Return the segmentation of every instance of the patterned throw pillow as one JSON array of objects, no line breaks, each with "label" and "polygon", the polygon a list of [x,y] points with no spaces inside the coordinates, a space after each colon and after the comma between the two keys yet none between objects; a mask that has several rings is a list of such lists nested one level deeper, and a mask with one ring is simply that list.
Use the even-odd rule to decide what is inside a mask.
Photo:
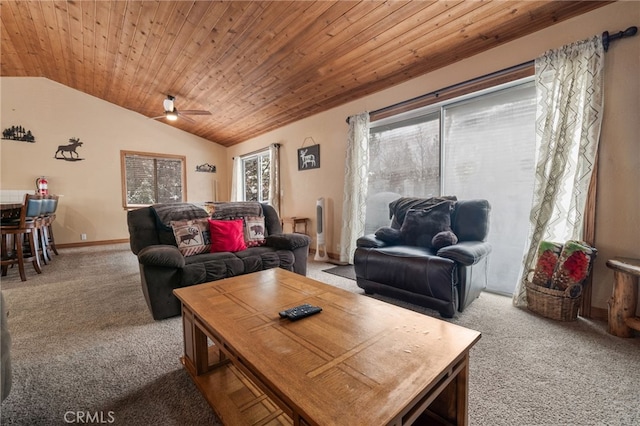
[{"label": "patterned throw pillow", "polygon": [[552,278],[557,266],[559,257],[563,247],[563,244],[549,241],[541,241],[538,248],[536,264],[534,270],[533,277],[531,282],[535,285],[548,288],[552,288]]},{"label": "patterned throw pillow", "polygon": [[267,231],[266,230],[264,217],[256,217],[244,217],[244,239],[247,247],[252,247],[264,245],[266,242]]},{"label": "patterned throw pillow", "polygon": [[552,289],[564,290],[575,285],[582,285],[590,272],[593,260],[595,258],[597,250],[582,241],[570,240],[565,243],[560,254],[557,265],[552,277]]},{"label": "patterned throw pillow", "polygon": [[178,248],[185,257],[192,256],[197,254],[209,252],[211,247],[211,240],[208,219],[203,217],[202,219],[175,221],[170,222]]}]

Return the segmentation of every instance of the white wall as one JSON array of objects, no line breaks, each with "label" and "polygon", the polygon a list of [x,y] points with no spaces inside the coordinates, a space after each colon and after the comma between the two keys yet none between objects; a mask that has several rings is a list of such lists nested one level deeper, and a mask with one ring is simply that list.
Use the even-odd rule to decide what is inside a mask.
[{"label": "white wall", "polygon": [[[28,143],[9,140],[1,140],[1,189],[35,189],[35,179],[42,175],[48,177],[50,193],[62,194],[53,230],[58,244],[78,243],[82,233],[87,234],[87,242],[128,239],[126,212],[123,207],[120,156],[121,150],[183,155],[187,157],[187,199],[193,202],[211,200],[213,196],[213,181],[218,180],[221,187],[226,187],[227,167],[224,147],[115,105],[43,78],[1,77],[0,82],[1,114],[0,119],[2,130],[15,125],[20,125],[33,132],[37,143]],[[76,150],[83,160],[73,162],[55,159],[54,155],[59,145],[66,145],[71,137],[80,139],[84,144]],[[195,172],[195,166],[205,163],[217,165],[217,173]]]},{"label": "white wall", "polygon": [[[232,158],[277,142],[282,144],[283,214],[287,216],[305,216],[314,219],[316,198],[327,198],[327,246],[330,252],[337,253],[340,239],[347,125],[345,117],[364,111],[371,111],[457,83],[531,60],[550,49],[598,34],[605,30],[616,31],[640,24],[640,2],[616,2],[442,69],[265,134],[228,149],[161,123],[42,78],[0,78],[1,126],[23,125],[38,137],[35,144],[2,140],[0,152],[1,162],[0,189],[33,188],[36,177],[44,175],[49,178],[51,191],[63,195],[55,231],[59,243],[80,243],[80,233],[86,233],[89,241],[104,241],[128,238],[125,212],[122,207],[119,151],[127,150],[187,155],[188,200],[196,202],[212,199],[212,180],[219,180],[219,199],[228,199]],[[612,256],[640,257],[640,153],[638,112],[640,108],[640,36],[614,42],[606,56],[605,108],[600,151],[600,178],[598,182],[596,245],[599,251],[594,270],[593,305],[604,310],[611,293],[612,273],[604,264]],[[297,171],[297,151],[308,136],[320,144],[321,168],[304,171]],[[71,137],[78,137],[84,144],[78,151],[85,160],[76,163],[53,159],[57,146],[66,144]],[[215,164],[219,171],[215,174],[195,173],[195,166],[203,163]]]},{"label": "white wall", "polygon": [[[569,20],[397,86],[346,104],[257,137],[227,150],[227,163],[230,168],[232,157],[278,142],[282,144],[283,212],[285,216],[298,216],[315,217],[315,202],[318,197],[328,198],[328,238],[327,245],[329,252],[338,253],[337,245],[340,241],[347,125],[344,118],[365,111],[371,111],[442,88],[534,59],[548,50],[599,34],[605,30],[615,32],[640,23],[640,2],[617,2]],[[596,245],[599,251],[594,270],[593,305],[606,310],[606,302],[611,293],[612,273],[605,266],[606,259],[615,256],[640,257],[640,153],[638,112],[640,108],[640,36],[613,42],[606,58],[605,83],[605,115],[603,123],[600,154],[600,175],[598,190]],[[306,137],[311,137],[320,144],[321,168],[304,171],[297,171],[297,152]]]}]

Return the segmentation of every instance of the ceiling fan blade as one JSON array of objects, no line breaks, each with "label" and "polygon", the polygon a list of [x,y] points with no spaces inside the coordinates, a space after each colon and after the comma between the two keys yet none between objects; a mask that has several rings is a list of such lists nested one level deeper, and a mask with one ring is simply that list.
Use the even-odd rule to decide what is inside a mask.
[{"label": "ceiling fan blade", "polygon": [[199,115],[212,115],[211,112],[204,110],[180,110],[180,114]]},{"label": "ceiling fan blade", "polygon": [[184,115],[182,111],[181,110],[178,114],[179,118],[180,118],[192,123],[196,123],[196,121],[185,115]]},{"label": "ceiling fan blade", "polygon": [[160,115],[162,116],[150,117],[150,119],[158,119],[165,118],[165,115]]}]

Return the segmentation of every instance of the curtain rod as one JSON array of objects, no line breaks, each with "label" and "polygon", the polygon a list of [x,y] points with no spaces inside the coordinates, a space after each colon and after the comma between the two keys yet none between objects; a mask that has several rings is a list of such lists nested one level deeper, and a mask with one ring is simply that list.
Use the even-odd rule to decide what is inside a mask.
[{"label": "curtain rod", "polygon": [[[402,101],[392,105],[375,110],[370,112],[370,115],[380,114],[386,111],[400,107],[404,105],[408,105],[417,101],[433,97],[438,97],[443,94],[453,90],[497,77],[530,67],[534,64],[534,61],[530,61],[491,73],[458,83],[424,94],[408,100]],[[349,116],[346,121],[349,125]]]},{"label": "curtain rod", "polygon": [[[245,157],[259,153],[266,150],[270,147],[272,146],[279,147],[282,145],[278,143],[274,143],[264,148],[258,149],[248,153],[240,155],[239,157]],[[232,157],[232,159],[235,159],[237,157]]]},{"label": "curtain rod", "polygon": [[615,40],[636,35],[638,30],[637,26],[633,26],[628,28],[624,31],[620,31],[614,34],[610,34],[607,30],[602,33],[602,41],[605,52],[608,51],[609,46],[611,41],[615,41]]},{"label": "curtain rod", "polygon": [[[458,88],[495,77],[532,66],[535,61],[530,61],[492,73],[449,86],[411,99],[407,100],[370,112],[370,115],[378,114],[390,109],[396,108],[406,104],[409,104],[418,100],[434,96],[437,97],[441,94]],[[602,33],[602,41],[605,52],[607,51],[611,42],[619,39],[636,35],[638,29],[636,26],[628,27],[625,31],[620,31],[614,34],[610,34],[607,30]],[[349,117],[346,118],[346,123],[349,124]]]}]

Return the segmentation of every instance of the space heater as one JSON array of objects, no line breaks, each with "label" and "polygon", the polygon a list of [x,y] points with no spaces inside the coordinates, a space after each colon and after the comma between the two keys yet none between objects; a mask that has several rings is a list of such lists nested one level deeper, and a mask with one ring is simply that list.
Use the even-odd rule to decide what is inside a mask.
[{"label": "space heater", "polygon": [[325,227],[326,220],[325,209],[325,199],[322,197],[317,200],[316,207],[316,222],[317,226],[316,249],[314,257],[314,260],[319,261],[328,261],[329,259],[326,248]]}]

